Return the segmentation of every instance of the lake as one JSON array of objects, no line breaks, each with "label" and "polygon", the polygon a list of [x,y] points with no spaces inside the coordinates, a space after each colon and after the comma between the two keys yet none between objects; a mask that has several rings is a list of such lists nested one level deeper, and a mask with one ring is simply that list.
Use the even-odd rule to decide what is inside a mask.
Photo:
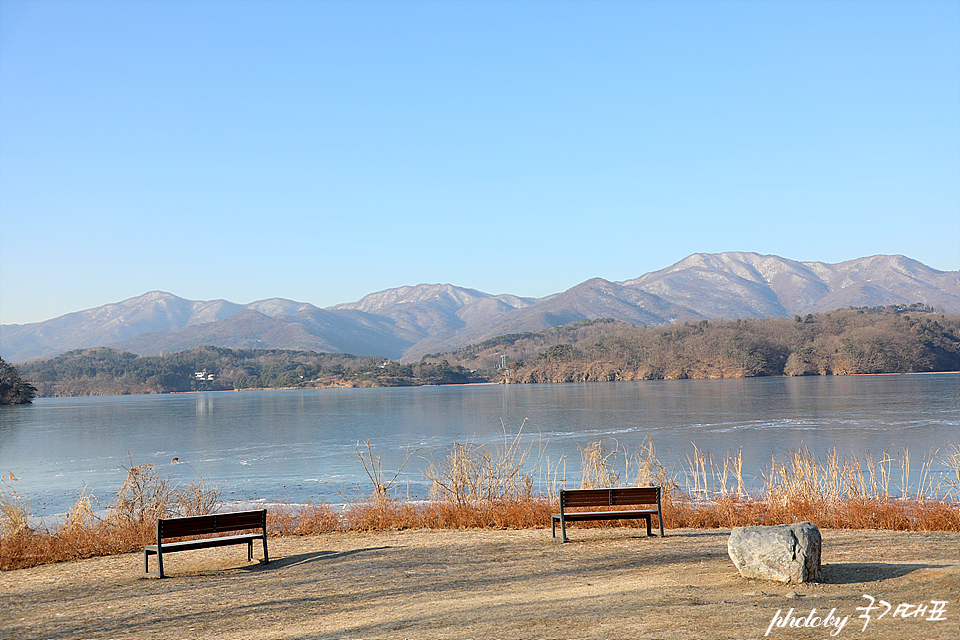
[{"label": "lake", "polygon": [[542,466],[559,470],[567,488],[579,483],[580,448],[600,440],[634,449],[648,436],[654,442],[659,459],[677,472],[694,445],[716,457],[742,452],[745,474],[749,479],[793,450],[805,447],[818,456],[835,448],[841,454],[898,455],[909,446],[911,474],[918,476],[924,455],[960,443],[960,374],[659,381],[541,385],[483,385],[358,389],[283,390],[187,394],[37,399],[32,405],[0,407],[0,472],[15,474],[17,490],[28,497],[32,515],[62,514],[84,491],[105,506],[122,484],[130,464],[154,463],[162,475],[184,483],[200,477],[223,487],[225,501],[349,502],[358,489],[369,492],[370,484],[355,448],[366,441],[390,478],[414,452],[397,481],[400,498],[424,499],[430,486],[423,474],[430,460],[441,460],[453,441],[496,447],[503,442],[503,431],[518,433]]}]

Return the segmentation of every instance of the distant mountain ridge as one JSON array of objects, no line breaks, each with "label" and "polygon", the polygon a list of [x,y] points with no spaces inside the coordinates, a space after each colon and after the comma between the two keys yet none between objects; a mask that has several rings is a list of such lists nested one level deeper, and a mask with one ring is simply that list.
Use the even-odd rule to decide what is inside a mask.
[{"label": "distant mountain ridge", "polygon": [[160,291],[37,323],[0,326],[0,355],[10,363],[50,357],[78,348],[108,346],[145,355],[182,350],[205,344],[234,348],[281,348],[382,356],[392,359],[415,360],[427,353],[448,351],[498,335],[543,329],[585,319],[610,318],[632,324],[650,326],[703,319],[772,317],[821,312],[839,308],[922,303],[951,312],[960,312],[960,271],[941,272],[902,255],[880,255],[838,263],[800,262],[776,256],[744,252],[696,253],[669,267],[621,283],[593,278],[562,292],[538,299],[505,294],[495,295],[448,284],[424,284],[400,287],[370,294],[357,301],[321,309],[309,303],[274,298],[243,305],[224,300],[191,301]]},{"label": "distant mountain ridge", "polygon": [[920,302],[933,306],[941,306],[948,311],[960,311],[960,271],[943,272],[901,255],[879,255],[833,264],[818,262],[799,262],[775,256],[741,252],[726,252],[717,254],[696,253],[669,267],[623,282],[624,286],[633,286],[681,305],[707,317],[742,318],[792,315],[820,312],[854,306],[876,306]]}]

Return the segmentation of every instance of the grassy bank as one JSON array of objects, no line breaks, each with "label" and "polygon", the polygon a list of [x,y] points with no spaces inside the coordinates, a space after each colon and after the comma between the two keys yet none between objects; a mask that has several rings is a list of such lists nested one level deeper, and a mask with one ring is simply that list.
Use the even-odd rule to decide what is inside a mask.
[{"label": "grassy bank", "polygon": [[[835,451],[818,458],[806,450],[793,451],[783,460],[774,460],[761,472],[762,486],[751,490],[744,477],[740,454],[717,457],[694,447],[674,470],[659,461],[653,443],[647,440],[633,449],[599,441],[581,450],[578,487],[662,485],[665,527],[713,528],[777,524],[808,520],[823,528],[882,529],[912,531],[960,531],[960,447],[953,445],[924,457],[917,477],[911,477],[910,453],[905,449],[899,456],[841,455]],[[423,473],[433,484],[431,501],[414,502],[395,499],[393,488],[399,471],[389,478],[369,445],[357,448],[357,457],[371,483],[341,511],[323,503],[271,505],[267,513],[270,535],[306,535],[350,530],[365,531],[406,529],[523,528],[547,527],[550,513],[557,510],[557,494],[568,466],[564,460],[552,465],[538,452],[521,444],[520,437],[505,434],[502,443],[492,450],[470,443],[455,443]],[[138,550],[154,538],[157,517],[211,513],[221,508],[219,488],[199,479],[185,486],[173,485],[150,465],[131,465],[125,482],[102,516],[86,496],[79,500],[56,527],[31,527],[28,501],[18,490],[12,473],[0,479],[0,570],[10,570],[39,564]],[[631,523],[600,523],[581,526],[614,526]],[[535,493],[534,486],[548,488]]]}]

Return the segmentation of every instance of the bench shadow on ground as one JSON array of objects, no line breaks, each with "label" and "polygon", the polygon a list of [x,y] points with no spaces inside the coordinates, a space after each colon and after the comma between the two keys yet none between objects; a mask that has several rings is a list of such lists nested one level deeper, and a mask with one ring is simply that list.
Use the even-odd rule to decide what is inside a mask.
[{"label": "bench shadow on ground", "polygon": [[832,563],[822,565],[820,582],[828,584],[851,584],[869,582],[873,582],[902,577],[921,569],[943,569],[949,565],[913,564],[865,563]]},{"label": "bench shadow on ground", "polygon": [[[585,527],[567,526],[567,532],[568,540],[566,544],[573,543],[580,543],[587,544],[601,542],[608,542],[619,539],[628,540],[652,540],[661,538],[655,526],[651,536],[647,536],[646,531],[638,528],[636,533],[630,532],[625,532],[620,528],[613,528],[606,530],[599,527]],[[673,531],[666,529],[663,539],[667,541],[671,538],[726,538],[730,535],[729,531],[714,531],[710,530],[698,531]],[[558,525],[555,542],[560,542],[561,531]]]},{"label": "bench shadow on ground", "polygon": [[322,551],[290,555],[278,558],[272,558],[268,564],[261,562],[242,568],[248,571],[267,571],[302,565],[318,561],[329,561],[365,553],[390,549],[390,546],[382,546],[342,551]]}]

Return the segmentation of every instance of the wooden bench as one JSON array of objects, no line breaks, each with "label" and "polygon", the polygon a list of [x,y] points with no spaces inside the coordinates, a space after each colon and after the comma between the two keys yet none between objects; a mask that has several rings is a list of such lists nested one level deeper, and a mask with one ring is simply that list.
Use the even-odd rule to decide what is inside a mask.
[{"label": "wooden bench", "polygon": [[[167,553],[240,544],[248,544],[248,561],[253,560],[253,544],[255,540],[262,540],[264,563],[269,563],[266,534],[266,510],[257,510],[175,518],[157,519],[157,544],[144,546],[145,573],[164,578],[163,555]],[[231,536],[211,537],[163,543],[165,539],[258,529],[261,533],[245,533]],[[149,555],[156,555],[159,573],[149,572]]]},{"label": "wooden bench", "polygon": [[[566,523],[574,521],[635,519],[646,519],[647,535],[651,536],[651,517],[656,514],[659,522],[660,536],[664,538],[664,527],[661,506],[661,487],[641,487],[635,488],[584,489],[580,490],[560,490],[560,512],[551,515],[552,535],[556,539],[556,523],[560,523],[563,542],[567,542]],[[635,506],[656,504],[656,508],[633,509],[616,509],[597,511],[569,511],[569,509],[607,506],[612,507]]]}]

